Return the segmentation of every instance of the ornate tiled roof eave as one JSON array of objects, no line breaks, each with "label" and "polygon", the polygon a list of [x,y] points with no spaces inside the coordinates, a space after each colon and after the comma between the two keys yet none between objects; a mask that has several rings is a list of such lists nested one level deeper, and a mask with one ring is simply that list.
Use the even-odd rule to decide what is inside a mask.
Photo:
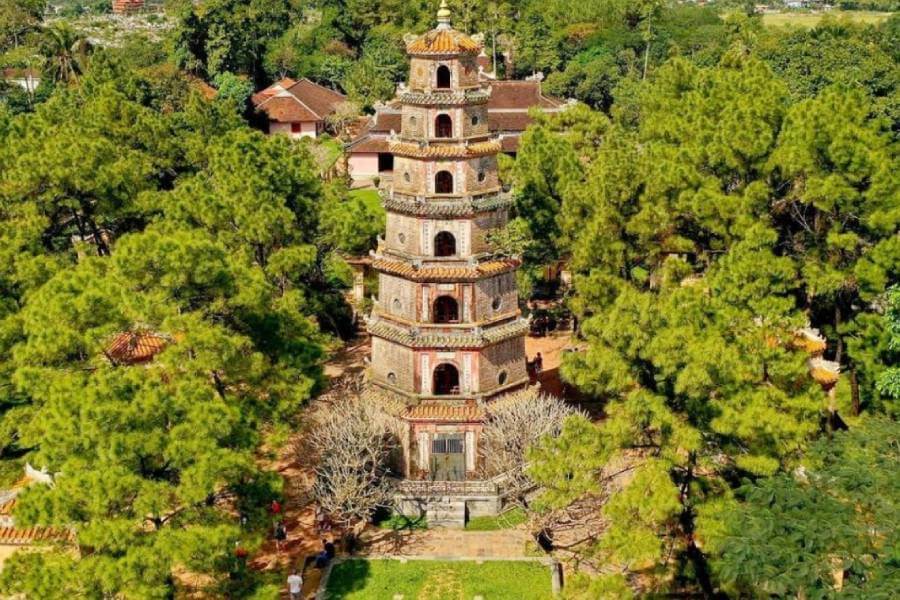
[{"label": "ornate tiled roof eave", "polygon": [[491,155],[499,153],[503,149],[499,140],[492,140],[467,144],[417,144],[392,140],[389,140],[389,150],[396,156],[425,159],[464,159]]},{"label": "ornate tiled roof eave", "polygon": [[397,193],[391,194],[383,193],[383,206],[388,210],[415,216],[463,217],[510,207],[515,201],[509,193],[499,192],[498,193],[476,197],[469,197],[454,201],[434,201],[421,197]]},{"label": "ornate tiled roof eave", "polygon": [[489,92],[480,88],[474,88],[472,89],[457,91],[432,91],[428,92],[412,91],[408,91],[402,92],[399,96],[400,101],[404,104],[418,106],[426,106],[437,105],[444,106],[475,105],[486,104],[490,98]]},{"label": "ornate tiled roof eave", "polygon": [[525,335],[528,329],[528,323],[524,319],[518,318],[503,324],[483,329],[478,329],[468,332],[421,332],[413,328],[405,328],[377,318],[370,318],[367,322],[367,329],[371,335],[413,348],[434,348],[451,349],[482,348]]},{"label": "ornate tiled roof eave", "polygon": [[0,526],[0,545],[21,546],[29,546],[44,542],[53,542],[74,541],[74,532],[65,528],[60,528],[37,526],[28,527]]},{"label": "ornate tiled roof eave", "polygon": [[513,271],[520,265],[519,261],[514,259],[507,259],[486,261],[470,266],[457,267],[451,266],[431,266],[419,267],[407,261],[398,261],[376,256],[372,263],[373,268],[378,271],[397,276],[416,282],[471,282]]},{"label": "ornate tiled roof eave", "polygon": [[485,409],[479,406],[470,404],[458,405],[449,405],[444,402],[424,402],[419,404],[408,407],[402,418],[410,421],[431,422],[443,422],[472,423],[483,422],[487,416]]}]

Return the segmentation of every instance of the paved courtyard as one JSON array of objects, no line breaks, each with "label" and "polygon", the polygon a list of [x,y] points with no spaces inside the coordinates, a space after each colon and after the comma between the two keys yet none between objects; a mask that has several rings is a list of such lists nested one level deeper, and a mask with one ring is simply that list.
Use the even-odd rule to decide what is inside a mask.
[{"label": "paved courtyard", "polygon": [[365,548],[362,553],[371,557],[404,555],[440,558],[518,558],[526,556],[526,549],[529,538],[528,532],[521,528],[492,531],[470,531],[438,528],[425,530],[399,531],[378,530],[373,528],[364,533]]}]

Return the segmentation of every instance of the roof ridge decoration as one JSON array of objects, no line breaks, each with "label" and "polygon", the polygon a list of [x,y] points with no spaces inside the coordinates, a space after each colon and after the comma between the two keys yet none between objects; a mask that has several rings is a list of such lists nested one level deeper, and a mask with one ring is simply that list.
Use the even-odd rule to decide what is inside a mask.
[{"label": "roof ridge decoration", "polygon": [[442,0],[437,16],[437,27],[409,42],[407,46],[407,52],[412,55],[433,55],[478,54],[481,50],[481,44],[466,34],[452,28],[451,23],[452,14],[447,4],[446,0]]},{"label": "roof ridge decoration", "polygon": [[452,14],[446,0],[441,0],[441,1],[437,15],[438,29],[451,29],[451,20]]}]

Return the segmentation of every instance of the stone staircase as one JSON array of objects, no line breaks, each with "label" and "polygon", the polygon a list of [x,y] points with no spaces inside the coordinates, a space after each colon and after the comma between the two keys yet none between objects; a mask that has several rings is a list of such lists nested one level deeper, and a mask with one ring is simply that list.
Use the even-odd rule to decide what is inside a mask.
[{"label": "stone staircase", "polygon": [[465,500],[457,499],[447,496],[438,498],[434,498],[428,502],[426,513],[427,522],[429,527],[464,528],[465,526],[466,509]]}]

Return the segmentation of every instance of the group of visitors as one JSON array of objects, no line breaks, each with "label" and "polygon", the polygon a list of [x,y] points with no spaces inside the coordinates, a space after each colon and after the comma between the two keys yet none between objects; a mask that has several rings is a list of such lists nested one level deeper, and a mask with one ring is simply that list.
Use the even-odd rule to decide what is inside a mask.
[{"label": "group of visitors", "polygon": [[270,511],[273,517],[273,536],[277,552],[281,553],[282,545],[287,541],[287,529],[284,523],[282,512],[282,504],[275,498],[270,505]]}]

